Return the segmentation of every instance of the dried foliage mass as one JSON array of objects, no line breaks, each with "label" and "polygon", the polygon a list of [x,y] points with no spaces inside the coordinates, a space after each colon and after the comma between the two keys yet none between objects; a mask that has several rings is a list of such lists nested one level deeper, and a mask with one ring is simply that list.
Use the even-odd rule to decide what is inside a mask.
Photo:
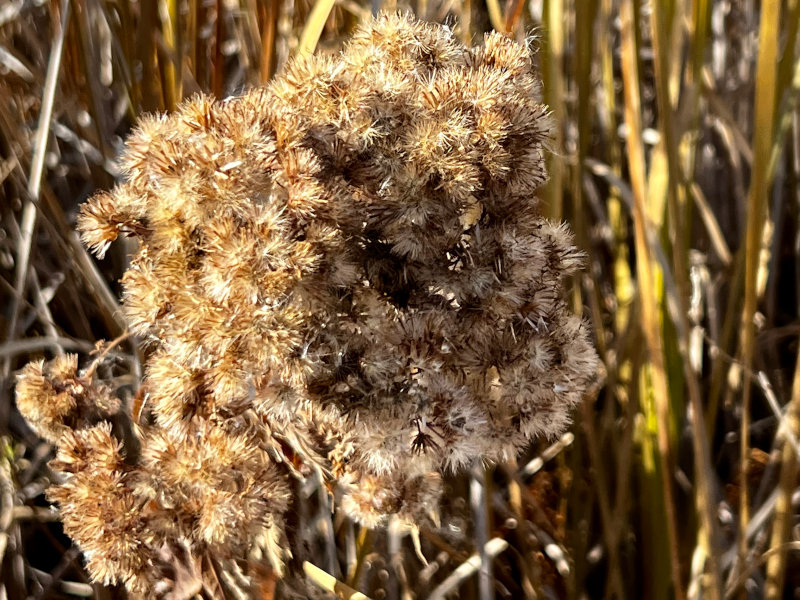
[{"label": "dried foliage mass", "polygon": [[544,157],[551,125],[528,48],[498,34],[489,34],[481,47],[466,48],[446,29],[387,14],[361,28],[340,55],[295,59],[272,84],[223,101],[195,96],[173,114],[145,117],[129,140],[121,162],[127,182],[85,204],[78,223],[84,240],[100,257],[120,234],[138,237],[139,247],[124,278],[124,308],[131,329],[145,342],[148,354],[140,414],[130,417],[92,367],[82,373],[74,356],[28,364],[19,378],[16,403],[41,435],[59,447],[54,466],[67,477],[49,493],[60,504],[66,530],[84,549],[93,578],[151,592],[164,588],[160,567],[174,556],[211,554],[220,562],[267,554],[278,571],[286,560],[284,520],[293,500],[291,479],[316,471],[336,488],[341,508],[364,525],[380,526],[393,514],[413,525],[434,519],[442,474],[479,461],[511,459],[535,437],[559,435],[598,370],[585,325],[562,301],[563,280],[583,262],[566,228],[542,218],[533,195],[545,178]]}]

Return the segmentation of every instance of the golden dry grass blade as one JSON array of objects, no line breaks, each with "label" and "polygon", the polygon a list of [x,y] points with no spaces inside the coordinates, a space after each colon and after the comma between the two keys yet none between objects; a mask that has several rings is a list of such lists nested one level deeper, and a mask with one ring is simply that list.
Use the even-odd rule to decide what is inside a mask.
[{"label": "golden dry grass blade", "polygon": [[[691,14],[687,16],[688,36],[691,52],[685,75],[681,100],[686,107],[683,111],[689,114],[683,119],[676,119],[683,128],[682,135],[677,138],[680,159],[686,170],[686,178],[690,180],[696,167],[696,140],[701,134],[700,130],[702,121],[700,101],[703,76],[703,65],[709,41],[709,26],[711,7],[708,0],[693,0],[691,7]],[[675,55],[680,51],[680,46],[674,43],[672,47],[672,59],[676,64],[680,64]],[[691,204],[686,202],[686,217],[691,215]],[[674,92],[678,82],[672,82]],[[688,196],[689,192],[683,189],[684,196]],[[683,27],[676,27],[677,32]]]},{"label": "golden dry grass blade", "polygon": [[[639,298],[641,303],[642,328],[647,343],[651,386],[649,386],[660,420],[657,431],[661,481],[666,520],[672,587],[675,593],[680,593],[681,585],[677,527],[672,478],[673,461],[667,426],[669,421],[669,396],[657,294],[660,287],[654,269],[654,262],[648,241],[650,227],[646,202],[647,195],[645,157],[642,139],[640,88],[635,11],[634,3],[623,2],[620,9],[622,33],[621,46],[621,58],[625,105],[624,109],[625,121],[628,127],[627,153],[634,203],[634,234],[637,257],[636,267]],[[657,589],[664,591],[666,582],[653,582]]]},{"label": "golden dry grass blade", "polygon": [[[800,470],[795,448],[784,440],[778,486],[779,492],[775,509],[775,517],[772,526],[770,549],[778,550],[767,560],[765,595],[766,600],[778,600],[784,597],[784,589],[786,574],[788,551],[785,546],[790,540],[793,515],[792,496],[796,487],[797,477]],[[791,401],[785,419],[785,426],[790,429],[790,433],[796,436],[800,433],[800,360],[798,360],[793,381]]]},{"label": "golden dry grass blade", "polygon": [[[693,442],[697,479],[695,498],[697,513],[700,521],[705,554],[708,558],[711,582],[705,591],[713,599],[718,599],[721,588],[721,578],[716,556],[716,517],[712,506],[711,477],[713,477],[705,439],[705,426],[701,419],[703,412],[700,386],[689,358],[689,342],[688,301],[691,294],[688,267],[688,227],[686,199],[686,190],[680,183],[683,179],[678,147],[680,132],[673,118],[673,92],[677,86],[673,85],[670,74],[678,60],[680,44],[674,40],[670,45],[667,34],[670,28],[664,26],[668,16],[662,3],[658,2],[653,5],[651,16],[651,28],[656,75],[656,92],[659,105],[659,128],[665,152],[664,176],[667,182],[667,206],[669,234],[672,244],[672,277],[676,287],[673,300],[678,306],[670,313],[676,316],[677,349],[680,356],[673,357],[673,364],[682,365],[681,372],[671,377],[673,382],[682,376],[686,381],[694,418]],[[668,405],[658,406],[661,430],[665,422],[677,423],[683,411],[675,396],[683,390],[677,389]],[[680,579],[680,562],[673,562],[673,578],[677,582],[676,597],[683,597]],[[674,39],[681,30],[680,13],[676,11],[676,17],[671,26]],[[673,555],[673,561],[680,561],[679,556]]]},{"label": "golden dry grass blade", "polygon": [[259,19],[261,35],[260,80],[263,85],[271,78],[275,71],[276,49],[277,38],[276,37],[276,31],[278,16],[278,3],[273,1],[259,2],[258,6],[259,12]]},{"label": "golden dry grass blade", "polygon": [[732,263],[733,257],[722,229],[717,219],[707,201],[699,185],[694,181],[690,186],[690,193],[694,201],[697,210],[705,227],[713,248],[717,256],[724,266],[728,266]]},{"label": "golden dry grass blade", "polygon": [[[800,471],[800,459],[795,448],[784,439],[778,487],[778,495],[771,535],[770,550],[777,551],[767,560],[766,573],[765,596],[766,600],[777,600],[783,597],[787,571],[788,551],[786,544],[790,541],[793,512],[792,498]],[[800,28],[800,0],[790,0],[786,9],[789,16],[789,29],[783,56],[780,61],[777,85],[784,96],[790,95],[796,102],[800,65],[796,57],[796,47],[798,32]],[[785,418],[785,427],[789,430],[784,437],[797,437],[800,432],[800,354],[797,356],[790,399]],[[783,131],[783,121],[794,123],[794,152],[797,153],[797,114],[783,116],[773,147],[769,170],[770,176],[773,172],[782,143]]]},{"label": "golden dry grass blade", "polygon": [[348,575],[346,584],[352,587],[357,587],[364,569],[366,556],[372,551],[373,532],[369,528],[361,527],[358,534],[356,542],[356,560],[351,571]]},{"label": "golden dry grass blade", "polygon": [[201,50],[204,46],[203,41],[200,37],[200,29],[203,10],[201,0],[189,0],[188,7],[188,12],[186,22],[186,37],[188,41],[188,52],[187,57],[188,69],[198,86],[203,89],[204,76],[205,70],[205,62],[202,58]]},{"label": "golden dry grass blade", "polygon": [[157,4],[153,2],[146,2],[141,5],[140,23],[135,30],[136,34],[135,51],[135,62],[141,65],[140,89],[141,93],[141,104],[137,106],[135,112],[149,112],[157,110],[162,106],[160,100],[161,94],[155,67],[156,53],[155,33],[158,26]]},{"label": "golden dry grass blade", "polygon": [[577,109],[577,133],[578,139],[576,171],[573,177],[573,216],[578,237],[585,236],[583,196],[583,163],[589,149],[593,124],[594,86],[592,80],[592,65],[594,54],[594,23],[599,7],[597,0],[582,2],[580,10],[575,11],[575,31],[574,35],[575,51],[575,82],[578,96]]},{"label": "golden dry grass blade", "polygon": [[493,28],[494,29],[499,32],[505,32],[505,22],[500,5],[499,0],[486,0],[486,5],[490,22]]},{"label": "golden dry grass blade", "polygon": [[321,36],[329,15],[335,4],[336,0],[316,0],[314,7],[309,15],[301,36],[297,50],[297,56],[307,56],[313,53]]},{"label": "golden dry grass blade", "polygon": [[[589,150],[594,122],[594,93],[595,87],[592,80],[592,66],[595,46],[594,33],[595,18],[598,13],[599,7],[597,0],[581,2],[581,9],[575,13],[575,84],[577,91],[577,156],[571,174],[570,190],[572,197],[571,223],[575,231],[577,243],[582,247],[589,247],[590,243],[589,237],[586,201],[588,197],[584,193],[584,162]],[[590,287],[587,300],[589,304],[595,330],[595,342],[601,355],[605,354],[605,345],[607,337],[603,320],[599,316],[602,312],[599,292],[596,287]],[[574,301],[576,307],[583,306],[584,301],[576,287]]]},{"label": "golden dry grass blade", "polygon": [[[611,34],[616,16],[613,5],[613,0],[601,0],[599,16],[598,42],[601,66],[603,101],[599,112],[600,122],[608,150],[607,161],[613,173],[618,177],[621,172],[621,150],[616,142],[617,118],[616,80],[614,70],[614,40]],[[629,260],[628,225],[620,199],[616,191],[611,189],[606,200],[609,221],[614,241],[612,248],[614,256],[613,261],[613,281],[614,295],[617,305],[614,319],[616,331],[618,335],[627,328],[630,306],[634,299],[635,289]]]},{"label": "golden dry grass blade", "polygon": [[702,71],[709,34],[710,4],[707,0],[694,0],[692,3],[692,14],[688,22],[691,28],[691,55],[690,72],[688,76],[694,85],[699,85],[702,75]]},{"label": "golden dry grass blade", "polygon": [[214,49],[213,68],[211,76],[211,85],[212,93],[219,98],[223,95],[224,87],[224,65],[223,46],[225,39],[225,24],[226,8],[223,0],[217,0],[216,5],[215,31],[214,40]]},{"label": "golden dry grass blade", "polygon": [[526,4],[524,0],[511,0],[507,5],[507,12],[504,26],[506,31],[510,33],[515,32],[521,17],[523,9]]},{"label": "golden dry grass blade", "polygon": [[[744,303],[741,319],[741,339],[740,352],[744,374],[741,407],[740,452],[741,461],[740,476],[739,531],[746,531],[750,516],[750,495],[748,489],[750,446],[751,403],[752,391],[750,375],[755,349],[755,315],[757,311],[759,270],[770,183],[768,175],[769,158],[773,140],[774,115],[776,99],[776,68],[780,26],[781,4],[780,0],[765,0],[761,7],[758,59],[756,77],[755,115],[753,149],[754,160],[747,202],[747,220],[745,246]],[[747,551],[747,543],[744,536],[740,536],[739,559],[742,565]]]},{"label": "golden dry grass blade", "polygon": [[[792,121],[796,114],[800,93],[800,60],[793,63],[794,69],[789,80],[785,82],[779,80],[776,96],[781,95],[785,99],[778,108],[776,115],[777,124],[769,161],[767,178],[771,181],[773,178],[782,155],[786,136],[791,126]],[[800,10],[796,17],[800,21]]]},{"label": "golden dry grass blade", "polygon": [[785,5],[785,21],[787,25],[786,38],[783,45],[784,49],[778,64],[777,83],[779,92],[776,96],[776,110],[780,109],[780,104],[785,100],[784,95],[789,92],[794,75],[798,68],[797,63],[797,43],[800,32],[800,0],[786,0]]},{"label": "golden dry grass blade", "polygon": [[553,0],[544,4],[543,15],[545,40],[542,57],[542,75],[544,98],[552,113],[555,125],[553,142],[555,153],[548,158],[548,170],[550,177],[543,194],[548,215],[551,219],[560,221],[563,217],[564,177],[564,162],[563,157],[565,153],[563,131],[566,120],[565,108],[563,98],[565,93],[564,70],[565,25],[564,12],[564,0]]},{"label": "golden dry grass blade", "polygon": [[159,62],[162,72],[162,79],[165,83],[164,87],[166,108],[171,111],[176,108],[182,97],[182,79],[181,74],[183,59],[181,32],[180,13],[178,0],[159,0],[158,4],[163,41],[167,51],[159,57]]},{"label": "golden dry grass blade", "polygon": [[334,594],[338,598],[345,600],[371,600],[368,596],[348,586],[326,572],[307,561],[303,563],[304,571],[308,578],[322,589]]}]

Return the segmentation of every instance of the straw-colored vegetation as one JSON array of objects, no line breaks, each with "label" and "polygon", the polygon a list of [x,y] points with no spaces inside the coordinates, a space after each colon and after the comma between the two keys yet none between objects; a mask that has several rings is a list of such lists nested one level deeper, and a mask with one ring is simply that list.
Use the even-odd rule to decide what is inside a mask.
[{"label": "straw-colored vegetation", "polygon": [[[30,360],[78,352],[86,364],[104,352],[103,373],[137,411],[144,357],[118,309],[119,279],[135,246],[131,240],[116,242],[101,262],[89,256],[75,233],[78,204],[99,189],[110,189],[119,175],[114,161],[135,118],[144,112],[173,110],[183,98],[201,90],[223,97],[269,81],[293,54],[335,50],[374,9],[410,9],[423,19],[448,23],[460,40],[471,44],[492,27],[521,41],[535,33],[545,100],[558,124],[548,183],[540,192],[548,216],[569,222],[589,260],[587,271],[572,282],[570,301],[590,321],[606,377],[575,413],[572,433],[532,448],[516,463],[498,463],[446,481],[440,526],[370,532],[330,509],[328,491],[314,478],[298,488],[301,507],[286,525],[304,533],[311,558],[303,570],[314,583],[350,598],[571,598],[791,598],[800,584],[800,495],[798,491],[800,419],[799,313],[800,67],[797,50],[800,0],[652,0],[485,0],[390,2],[255,0],[180,1],[8,0],[0,5],[0,307],[0,451],[0,598],[125,597],[123,590],[90,584],[79,552],[70,546],[42,494],[50,479],[50,447],[33,434],[12,403],[14,374]],[[190,571],[171,573],[184,597],[243,588],[229,571],[197,587]],[[250,594],[286,598],[286,590],[266,569]],[[94,348],[97,339],[117,340],[114,345]]]}]

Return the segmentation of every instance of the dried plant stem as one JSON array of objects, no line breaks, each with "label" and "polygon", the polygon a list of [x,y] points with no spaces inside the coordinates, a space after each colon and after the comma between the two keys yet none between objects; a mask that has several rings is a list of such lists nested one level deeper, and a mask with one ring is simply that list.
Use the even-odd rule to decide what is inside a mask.
[{"label": "dried plant stem", "polygon": [[[655,3],[651,16],[651,26],[656,72],[656,92],[660,107],[659,114],[666,156],[667,202],[670,236],[672,243],[672,263],[673,275],[676,286],[677,320],[675,324],[683,377],[687,383],[694,420],[693,436],[696,472],[704,474],[698,480],[696,496],[697,513],[702,525],[703,540],[710,567],[712,583],[708,590],[711,598],[718,599],[721,588],[721,578],[716,562],[717,550],[715,543],[716,518],[714,514],[710,483],[713,479],[705,436],[706,428],[702,421],[703,409],[700,389],[695,371],[689,361],[689,345],[688,300],[690,296],[686,232],[687,207],[685,189],[682,185],[683,177],[681,172],[678,142],[680,135],[679,125],[674,120],[672,98],[676,89],[670,76],[669,67],[678,63],[677,55],[681,44],[674,41],[668,45],[667,15],[663,3]],[[667,407],[662,407],[660,429],[663,429],[665,416],[674,423],[672,412],[676,409],[674,401]],[[672,24],[672,31],[674,35],[681,30],[680,13],[676,11],[676,18]],[[676,593],[679,597],[683,594],[680,582]],[[673,576],[680,573],[680,569],[674,570]]]},{"label": "dried plant stem", "polygon": [[161,106],[159,89],[155,66],[156,50],[155,35],[158,25],[157,2],[146,2],[141,4],[139,25],[136,31],[136,53],[135,60],[141,63],[142,74],[140,82],[137,77],[133,77],[134,87],[139,86],[140,105],[135,107],[135,112],[158,110]]},{"label": "dried plant stem", "polygon": [[311,581],[323,589],[327,591],[335,594],[337,598],[344,600],[370,600],[368,596],[339,581],[334,577],[321,569],[306,561],[303,564],[304,571]]},{"label": "dried plant stem", "polygon": [[[576,235],[581,242],[587,240],[583,183],[584,161],[588,154],[591,134],[594,99],[594,88],[591,75],[592,69],[592,58],[594,54],[594,21],[599,9],[598,0],[591,0],[583,3],[580,10],[575,12],[575,62],[578,106],[577,125],[577,160],[574,166],[571,191],[573,204],[572,213]],[[598,337],[602,340],[602,334],[598,332]]]},{"label": "dried plant stem", "polygon": [[347,584],[353,587],[357,587],[364,569],[366,556],[369,554],[372,546],[373,531],[366,527],[360,527],[356,542],[356,559],[353,565],[352,572],[348,574]]},{"label": "dried plant stem", "polygon": [[625,102],[624,114],[628,129],[627,151],[634,202],[633,208],[635,241],[637,256],[636,264],[639,296],[642,314],[642,325],[647,344],[650,370],[651,392],[654,396],[658,417],[657,434],[661,481],[663,493],[672,581],[675,595],[682,597],[676,518],[672,477],[672,460],[668,428],[669,420],[669,396],[660,328],[658,303],[654,293],[658,288],[650,245],[648,241],[648,212],[644,202],[647,196],[645,159],[641,135],[641,116],[637,50],[633,3],[625,2],[620,9],[622,36],[622,66]]},{"label": "dried plant stem", "polygon": [[603,454],[600,449],[595,424],[589,416],[594,407],[587,402],[582,405],[582,410],[585,417],[584,423],[590,460],[595,471],[595,481],[604,541],[609,559],[610,578],[607,584],[607,595],[619,598],[624,598],[624,588],[619,553],[619,538],[614,511],[612,511],[612,499],[609,493],[608,478]]},{"label": "dried plant stem", "polygon": [[[564,106],[560,99],[564,97],[565,89],[563,70],[564,51],[565,41],[563,0],[553,0],[544,4],[543,11],[543,20],[547,25],[544,31],[547,51],[542,58],[542,69],[543,91],[545,100],[551,108],[556,125],[553,142],[556,153],[564,153],[564,140],[563,129],[565,121]],[[564,167],[563,157],[553,154],[548,158],[548,167],[550,178],[543,191],[549,218],[560,221],[563,217]]]},{"label": "dried plant stem", "polygon": [[122,342],[130,337],[130,332],[125,331],[109,343],[103,345],[101,349],[84,375],[86,377],[91,378],[94,374],[96,370],[111,350],[118,346]]},{"label": "dried plant stem", "polygon": [[[614,321],[616,334],[621,335],[628,325],[630,308],[635,294],[635,287],[629,258],[628,229],[628,222],[623,209],[619,190],[611,189],[607,201],[608,218],[614,238],[613,251],[613,281],[618,307],[615,313]],[[613,30],[613,21],[616,16],[613,10],[613,0],[601,0],[600,11],[601,25],[598,32],[598,41],[602,67],[603,98],[602,125],[607,135],[617,130],[617,104],[614,69],[614,42],[610,35]],[[608,143],[609,155],[608,160],[611,172],[618,178],[621,172],[622,154],[617,144]]]},{"label": "dried plant stem", "polygon": [[[592,59],[595,49],[595,19],[599,9],[598,0],[591,0],[581,4],[581,9],[575,12],[575,63],[577,94],[577,156],[572,170],[570,191],[572,200],[571,219],[578,244],[582,247],[589,247],[590,237],[587,227],[586,202],[590,197],[584,192],[584,163],[589,151],[595,102],[592,75]],[[577,285],[574,289],[573,304],[576,310],[581,310],[585,301],[589,306],[589,311],[593,316],[594,340],[599,352],[605,356],[607,334],[604,321],[600,316],[602,312],[600,295],[597,287],[587,282],[585,286],[587,290],[585,295]]]},{"label": "dried plant stem", "polygon": [[[14,486],[11,477],[12,466],[9,460],[4,456],[0,454],[0,561],[3,560],[8,545],[9,535],[9,531],[14,521]],[[8,443],[5,437],[0,438],[0,449],[4,454],[7,451]]]},{"label": "dried plant stem", "polygon": [[[70,13],[70,0],[62,0],[60,29],[56,36],[49,60],[46,79],[42,97],[42,104],[33,151],[33,155],[27,189],[28,195],[23,210],[20,230],[21,234],[17,244],[15,282],[16,295],[12,296],[9,323],[7,331],[9,340],[15,336],[19,317],[20,303],[25,298],[25,289],[28,276],[34,233],[37,217],[37,203],[39,199],[46,151],[62,56]],[[3,375],[7,377],[11,367],[10,360],[3,362]]]},{"label": "dried plant stem", "polygon": [[[55,326],[55,323],[47,301],[44,296],[39,280],[38,274],[32,271],[31,276],[31,284],[33,289],[34,299],[34,304],[36,307],[39,318],[48,336],[52,338],[58,337],[58,332]],[[56,355],[64,354],[64,350],[58,345],[53,345],[52,350]]]},{"label": "dried plant stem", "polygon": [[[100,81],[100,73],[98,67],[99,53],[89,34],[92,19],[96,17],[94,7],[88,3],[77,2],[73,15],[75,22],[76,32],[80,41],[78,47],[80,59],[84,66],[84,70],[88,75],[87,86],[91,103],[92,126],[97,136],[98,148],[104,159],[112,152],[106,146],[109,135],[105,134],[107,130],[108,113],[104,108],[102,97],[103,93]],[[104,173],[102,178],[107,186],[112,181]]]},{"label": "dried plant stem", "polygon": [[0,357],[7,359],[20,355],[39,352],[47,348],[57,347],[67,350],[86,352],[90,352],[94,345],[84,341],[61,337],[40,336],[40,337],[17,340],[10,340],[0,345]]},{"label": "dried plant stem", "polygon": [[765,596],[766,600],[777,600],[783,597],[788,551],[784,545],[790,540],[793,518],[792,499],[797,483],[797,477],[800,470],[800,457],[797,453],[797,449],[789,440],[792,436],[796,439],[800,432],[800,354],[798,354],[793,381],[791,399],[785,416],[782,420],[782,426],[785,430],[777,497],[770,544],[770,549],[781,549],[770,557],[767,563]]},{"label": "dried plant stem", "polygon": [[509,0],[506,9],[506,16],[504,24],[505,31],[511,33],[515,31],[520,20],[525,3],[524,0]]},{"label": "dried plant stem", "polygon": [[[523,534],[520,552],[521,586],[525,594],[525,599],[534,600],[538,597],[535,582],[538,582],[535,552]],[[510,478],[508,483],[509,505],[517,521],[517,526],[521,527],[527,520],[520,484],[516,478]],[[508,462],[509,471],[519,472],[516,460],[512,460]]]},{"label": "dried plant stem", "polygon": [[261,35],[260,78],[261,83],[264,84],[271,78],[274,73],[276,57],[276,45],[277,41],[276,36],[276,32],[279,9],[279,3],[275,1],[259,2],[258,6],[259,10],[259,19]]},{"label": "dried plant stem", "polygon": [[755,99],[754,158],[751,183],[747,201],[747,220],[744,252],[745,256],[744,304],[741,321],[741,355],[744,377],[742,393],[740,440],[739,560],[742,567],[747,553],[747,541],[744,535],[750,518],[750,496],[748,486],[749,475],[751,406],[752,388],[750,375],[755,349],[755,317],[759,292],[760,271],[761,256],[770,182],[768,176],[768,163],[772,142],[776,96],[776,64],[778,56],[778,37],[781,2],[777,0],[765,0],[761,7],[758,62],[756,76],[758,92]]},{"label": "dried plant stem", "polygon": [[182,63],[181,25],[179,21],[180,15],[179,4],[177,0],[159,0],[159,9],[162,34],[165,46],[169,52],[158,62],[162,65],[165,103],[168,110],[174,110],[182,97],[182,79],[181,75]]},{"label": "dried plant stem", "polygon": [[489,539],[489,500],[488,477],[486,469],[480,464],[476,464],[473,468],[470,480],[470,500],[475,530],[475,537],[480,559],[480,567],[478,573],[478,587],[480,600],[491,600],[493,596],[493,578],[491,561],[486,549]]},{"label": "dried plant stem", "polygon": [[465,581],[481,568],[481,555],[485,555],[488,559],[493,559],[505,550],[508,546],[508,542],[500,538],[493,538],[487,542],[482,552],[477,552],[472,555],[463,563],[458,567],[440,584],[431,593],[427,600],[444,600],[448,595],[452,593]]},{"label": "dried plant stem", "polygon": [[505,32],[505,22],[499,0],[486,0],[486,4],[491,25],[497,32]]},{"label": "dried plant stem", "polygon": [[[770,549],[779,549],[767,562],[765,596],[766,600],[777,600],[783,597],[788,551],[784,545],[790,540],[793,516],[792,501],[792,495],[795,491],[798,472],[798,462],[794,447],[786,441],[781,452],[781,469],[779,479],[778,496],[775,507],[775,518],[772,525],[772,531],[770,543]],[[796,407],[792,407],[793,415],[787,419],[787,425],[793,428],[795,432],[799,432]]]},{"label": "dried plant stem", "polygon": [[540,471],[548,461],[555,459],[560,453],[572,445],[575,439],[575,435],[571,432],[567,432],[556,441],[525,465],[519,472],[519,477],[529,477]]},{"label": "dried plant stem", "polygon": [[71,253],[71,258],[75,263],[81,274],[86,284],[93,294],[101,310],[105,325],[117,336],[126,330],[127,325],[120,306],[102,275],[95,261],[93,261],[82,244],[77,233],[71,232],[68,237],[69,249]]},{"label": "dried plant stem", "polygon": [[[783,154],[785,138],[797,113],[797,107],[800,100],[800,60],[792,62],[792,58],[796,55],[795,49],[797,41],[798,29],[796,25],[790,32],[781,63],[776,93],[777,111],[774,118],[777,125],[775,129],[773,142],[770,154],[769,165],[767,169],[767,177],[771,182]],[[791,13],[790,22],[795,23],[800,22],[800,2],[796,2]],[[784,69],[784,60],[789,67]]]},{"label": "dried plant stem", "polygon": [[725,600],[733,598],[737,590],[751,577],[754,572],[770,559],[774,555],[780,553],[785,553],[791,551],[800,552],[800,542],[799,541],[788,542],[781,546],[771,548],[759,556],[758,559],[753,561],[746,566],[732,583],[727,587],[725,595]]},{"label": "dried plant stem", "polygon": [[335,4],[335,0],[316,0],[314,7],[309,15],[308,19],[301,35],[297,52],[298,56],[308,56],[313,52],[317,45],[329,15]]},{"label": "dried plant stem", "polygon": [[215,96],[221,97],[223,93],[224,83],[224,60],[222,50],[224,39],[224,27],[225,3],[221,0],[216,0],[216,7],[215,33],[214,44],[214,54],[212,78],[212,91]]}]

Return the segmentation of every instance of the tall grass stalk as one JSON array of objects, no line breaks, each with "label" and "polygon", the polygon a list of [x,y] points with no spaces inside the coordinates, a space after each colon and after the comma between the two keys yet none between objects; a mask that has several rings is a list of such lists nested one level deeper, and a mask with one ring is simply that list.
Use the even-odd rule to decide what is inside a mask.
[{"label": "tall grass stalk", "polygon": [[740,566],[744,565],[748,550],[747,541],[745,536],[751,513],[749,486],[750,462],[750,440],[752,385],[751,376],[755,346],[756,328],[755,321],[761,276],[762,258],[770,182],[768,171],[770,153],[772,146],[776,95],[778,48],[778,38],[774,33],[780,30],[781,2],[774,0],[765,0],[761,6],[758,61],[756,73],[757,91],[755,105],[752,178],[747,200],[747,218],[745,247],[744,300],[741,321],[741,354],[743,377],[740,435],[740,492],[739,515],[739,556]]},{"label": "tall grass stalk", "polygon": [[637,255],[636,265],[638,285],[638,295],[641,306],[643,332],[647,343],[649,367],[643,376],[643,398],[652,395],[655,406],[658,466],[663,495],[671,586],[665,581],[655,581],[652,589],[665,591],[671,587],[675,594],[682,596],[678,534],[672,477],[673,459],[669,431],[670,416],[668,387],[661,328],[659,285],[649,240],[650,217],[646,203],[647,193],[646,169],[642,135],[637,35],[638,21],[634,20],[634,3],[623,3],[620,9],[622,66],[625,103],[624,113],[628,131],[627,152],[633,195],[634,238]]},{"label": "tall grass stalk", "polygon": [[[71,10],[70,0],[62,0],[60,8],[60,27],[50,54],[42,97],[42,105],[32,153],[30,172],[27,182],[27,196],[25,200],[20,222],[15,277],[15,294],[11,296],[10,315],[7,333],[11,339],[16,334],[21,302],[25,295],[29,274],[30,259],[38,214],[37,203],[39,201],[46,153],[50,134],[50,125],[56,94],[56,89]],[[11,362],[6,359],[3,363],[3,376],[8,376]]]},{"label": "tall grass stalk", "polygon": [[298,49],[298,55],[302,56],[306,56],[312,53],[316,47],[329,15],[335,4],[335,0],[316,0],[314,7],[309,15],[301,36]]},{"label": "tall grass stalk", "polygon": [[544,93],[544,98],[551,110],[555,124],[555,131],[553,141],[554,153],[548,158],[548,169],[550,177],[545,189],[544,194],[548,215],[555,220],[561,220],[563,216],[565,153],[564,141],[565,107],[562,101],[565,93],[564,72],[565,22],[564,0],[553,0],[544,4],[542,19],[546,26],[543,30],[542,78]]}]

